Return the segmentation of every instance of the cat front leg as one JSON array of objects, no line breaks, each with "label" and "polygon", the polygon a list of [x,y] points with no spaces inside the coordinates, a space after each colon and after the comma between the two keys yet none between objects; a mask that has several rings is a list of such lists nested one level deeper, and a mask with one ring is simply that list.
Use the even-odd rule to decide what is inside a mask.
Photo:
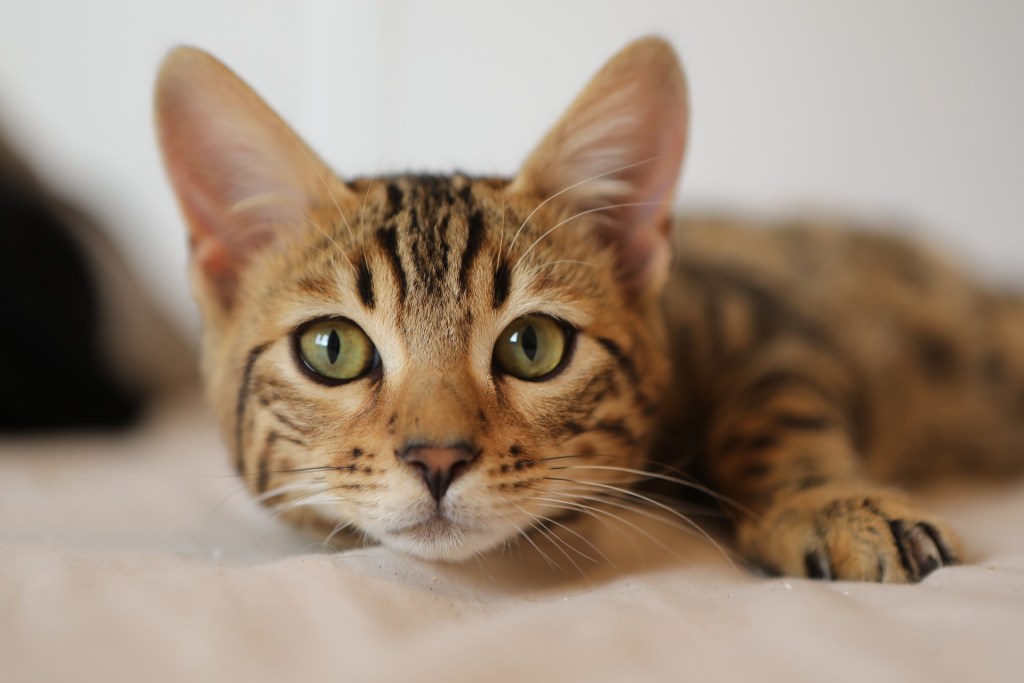
[{"label": "cat front leg", "polygon": [[861,454],[864,426],[858,422],[856,390],[845,367],[827,354],[790,344],[776,347],[746,362],[722,384],[707,436],[705,466],[715,486],[746,509],[737,518],[737,539],[740,552],[768,573],[824,579],[906,583],[919,581],[940,566],[955,564],[960,556],[958,539],[944,523],[918,510],[903,494],[871,483],[862,475]]}]

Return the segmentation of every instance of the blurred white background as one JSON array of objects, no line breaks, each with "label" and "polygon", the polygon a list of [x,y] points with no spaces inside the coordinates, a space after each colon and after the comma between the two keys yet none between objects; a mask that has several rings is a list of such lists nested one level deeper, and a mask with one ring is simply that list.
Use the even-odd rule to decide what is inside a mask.
[{"label": "blurred white background", "polygon": [[0,16],[0,125],[54,189],[90,208],[108,227],[164,307],[188,330],[198,327],[186,286],[184,230],[160,166],[151,125],[151,87],[159,60],[176,43],[191,43],[212,51],[250,82],[341,174],[351,176],[406,169],[510,174],[593,72],[624,43],[644,33],[656,32],[674,41],[689,72],[694,115],[681,204],[772,211],[822,206],[908,220],[999,277],[1015,277],[1024,267],[1024,228],[1021,218],[1024,106],[1024,2],[1007,1],[641,0],[483,2],[476,0],[429,2],[180,0],[161,4],[130,0],[4,0]]}]

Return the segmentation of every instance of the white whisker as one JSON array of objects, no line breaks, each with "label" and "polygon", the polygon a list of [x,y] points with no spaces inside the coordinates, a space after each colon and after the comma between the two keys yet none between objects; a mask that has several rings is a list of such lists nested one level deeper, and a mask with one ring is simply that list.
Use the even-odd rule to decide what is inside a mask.
[{"label": "white whisker", "polygon": [[530,245],[519,258],[515,264],[514,269],[518,266],[533,249],[543,240],[559,228],[576,219],[591,214],[618,208],[624,208],[638,206],[660,205],[663,202],[630,202],[601,206],[581,211],[559,222],[545,232]]},{"label": "white whisker", "polygon": [[628,473],[640,477],[657,479],[677,484],[703,493],[726,505],[730,506],[742,513],[757,519],[758,515],[754,511],[729,497],[719,493],[701,484],[676,477],[638,469],[604,465],[568,465],[564,466],[551,467],[550,470],[601,470]]},{"label": "white whisker", "polygon": [[[585,543],[591,548],[607,562],[608,559],[601,550],[590,541],[576,531],[552,518],[541,515],[536,513],[532,513],[519,505],[515,505],[519,510],[535,519],[543,520],[543,522],[555,525],[573,535]],[[583,553],[576,548],[566,543],[566,546],[585,559],[597,564],[597,560]],[[560,539],[564,543],[564,539]]]},{"label": "white whisker", "polygon": [[580,186],[601,178],[628,170],[638,166],[652,162],[661,157],[656,156],[620,167],[584,179],[572,184],[553,194],[545,199],[536,206],[524,220],[510,243],[507,257],[511,256],[512,249],[519,236],[534,215],[545,205],[559,196]]},{"label": "white whisker", "polygon": [[725,549],[706,531],[698,524],[685,515],[667,505],[647,496],[631,490],[607,484],[579,481],[549,477],[551,479],[600,488],[612,491],[641,500],[665,511],[681,520],[695,531],[707,542],[719,551],[735,569],[735,565]]},{"label": "white whisker", "polygon": [[513,527],[516,532],[530,543],[533,547],[546,561],[550,567],[560,569],[560,566],[555,562],[545,553],[537,545],[529,536],[526,530],[521,529],[513,523]]},{"label": "white whisker", "polygon": [[[568,503],[587,508],[595,513],[599,513],[611,518],[611,519],[627,526],[647,538],[671,556],[680,560],[684,559],[680,554],[648,531],[624,518],[611,512],[592,506],[585,506],[581,503]],[[585,496],[575,496],[581,500],[588,500],[599,503],[606,504],[611,504],[610,501],[600,498]],[[641,552],[639,547],[633,539],[627,534],[623,535],[631,541],[638,554]],[[632,510],[623,506],[613,505],[615,507],[639,514],[641,513],[636,510]]]}]

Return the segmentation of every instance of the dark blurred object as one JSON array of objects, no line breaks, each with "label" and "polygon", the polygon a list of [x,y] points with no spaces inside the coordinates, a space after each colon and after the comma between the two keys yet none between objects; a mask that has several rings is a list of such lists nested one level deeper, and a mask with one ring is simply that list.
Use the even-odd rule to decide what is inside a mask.
[{"label": "dark blurred object", "polygon": [[[111,253],[110,243],[84,213],[61,201],[43,187],[7,145],[0,138],[0,369],[0,431],[19,432],[60,429],[114,428],[131,425],[141,413],[142,395],[150,388],[128,376],[111,343],[112,298],[139,297],[138,287],[117,275],[119,289],[136,289],[126,294],[114,293],[100,281],[111,278],[108,257],[97,257],[97,252]],[[120,317],[138,313],[134,308]],[[115,335],[131,330],[115,330]]]}]

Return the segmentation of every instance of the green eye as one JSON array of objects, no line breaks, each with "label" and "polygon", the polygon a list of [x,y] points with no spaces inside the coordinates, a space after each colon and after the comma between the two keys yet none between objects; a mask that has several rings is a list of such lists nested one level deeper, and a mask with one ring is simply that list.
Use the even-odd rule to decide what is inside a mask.
[{"label": "green eye", "polygon": [[515,377],[525,380],[540,380],[545,379],[560,366],[569,346],[569,335],[565,326],[549,317],[538,315],[528,315],[513,321],[500,335],[494,350],[494,361],[498,368]]},{"label": "green eye", "polygon": [[296,332],[296,345],[299,356],[307,369],[329,383],[341,383],[362,377],[372,370],[379,361],[375,347],[363,330],[349,320],[343,319],[324,319],[307,323]]}]

